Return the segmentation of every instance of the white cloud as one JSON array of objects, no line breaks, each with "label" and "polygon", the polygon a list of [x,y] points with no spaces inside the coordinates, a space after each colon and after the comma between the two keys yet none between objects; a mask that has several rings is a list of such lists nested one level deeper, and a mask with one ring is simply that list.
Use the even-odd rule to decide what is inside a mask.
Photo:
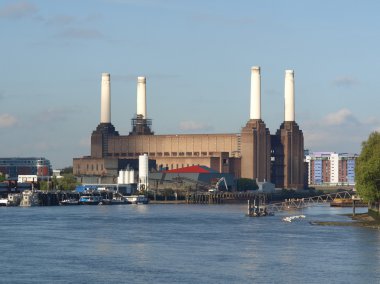
[{"label": "white cloud", "polygon": [[325,151],[348,152],[360,153],[361,142],[367,139],[369,134],[373,131],[379,128],[379,123],[377,119],[370,118],[362,121],[357,118],[349,109],[342,109],[333,113],[327,114],[325,117],[318,121],[307,121],[302,125],[300,126],[304,133],[305,143],[305,149],[310,149],[314,151]]},{"label": "white cloud", "polygon": [[6,128],[11,127],[17,124],[18,121],[17,118],[9,114],[4,113],[6,114],[0,114],[0,128]]},{"label": "white cloud", "polygon": [[200,131],[211,130],[214,128],[206,123],[191,121],[181,121],[179,125],[180,130],[191,131]]},{"label": "white cloud", "polygon": [[353,124],[357,124],[359,123],[350,110],[344,108],[334,113],[331,113],[326,116],[323,120],[324,123],[328,125],[334,125]]},{"label": "white cloud", "polygon": [[11,3],[2,7],[0,7],[0,18],[20,18],[34,15],[37,11],[37,7],[33,4],[27,1],[16,1],[18,2]]}]

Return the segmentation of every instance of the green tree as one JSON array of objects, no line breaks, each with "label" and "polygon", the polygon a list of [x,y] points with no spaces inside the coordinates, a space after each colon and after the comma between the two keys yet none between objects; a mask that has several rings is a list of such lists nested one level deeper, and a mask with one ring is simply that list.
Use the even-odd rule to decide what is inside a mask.
[{"label": "green tree", "polygon": [[362,149],[360,155],[356,161],[355,170],[356,188],[360,196],[365,200],[370,202],[374,202],[380,199],[380,132],[372,132],[367,141],[362,142]]},{"label": "green tree", "polygon": [[46,181],[40,181],[39,184],[39,189],[44,191],[48,190],[48,182]]},{"label": "green tree", "polygon": [[61,175],[72,174],[73,174],[73,167],[71,166],[67,167],[66,167],[61,170]]},{"label": "green tree", "polygon": [[241,178],[237,180],[237,191],[258,190],[258,186],[255,179],[243,178]]},{"label": "green tree", "polygon": [[59,190],[74,190],[76,186],[77,185],[79,184],[73,174],[64,174],[62,178],[57,179],[57,186]]},{"label": "green tree", "polygon": [[0,173],[0,182],[3,182],[5,180],[5,176],[1,171]]}]

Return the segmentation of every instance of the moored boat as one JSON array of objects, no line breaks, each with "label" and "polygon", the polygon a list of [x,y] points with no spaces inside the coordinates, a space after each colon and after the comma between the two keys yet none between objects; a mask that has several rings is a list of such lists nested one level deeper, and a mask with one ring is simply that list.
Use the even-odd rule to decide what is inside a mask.
[{"label": "moored boat", "polygon": [[6,198],[0,198],[0,206],[8,206],[8,199]]},{"label": "moored boat", "polygon": [[39,193],[34,190],[25,190],[22,194],[21,203],[20,201],[20,206],[25,207],[39,206],[40,204],[38,194]]},{"label": "moored boat", "polygon": [[144,195],[132,195],[128,196],[124,196],[127,200],[129,202],[133,204],[147,204],[149,201],[148,197],[147,197]]},{"label": "moored boat", "polygon": [[65,206],[75,205],[79,205],[79,200],[71,198],[69,199],[65,199],[59,202],[60,205]]},{"label": "moored boat", "polygon": [[127,199],[123,196],[113,196],[113,198],[111,199],[101,199],[103,200],[99,203],[102,205],[115,205],[130,204]]},{"label": "moored boat", "polygon": [[9,193],[8,196],[8,202],[7,206],[19,206],[21,201],[21,197],[22,197],[20,193]]},{"label": "moored boat", "polygon": [[102,197],[98,195],[83,195],[85,196],[81,196],[79,200],[79,204],[84,205],[97,205],[102,201]]}]

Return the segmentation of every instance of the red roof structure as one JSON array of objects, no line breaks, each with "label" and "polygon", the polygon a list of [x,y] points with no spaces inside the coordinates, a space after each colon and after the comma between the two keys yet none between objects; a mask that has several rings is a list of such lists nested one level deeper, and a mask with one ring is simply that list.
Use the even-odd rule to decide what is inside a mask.
[{"label": "red roof structure", "polygon": [[195,165],[193,166],[185,167],[181,168],[164,171],[164,173],[217,173],[217,171],[205,166],[201,166]]}]

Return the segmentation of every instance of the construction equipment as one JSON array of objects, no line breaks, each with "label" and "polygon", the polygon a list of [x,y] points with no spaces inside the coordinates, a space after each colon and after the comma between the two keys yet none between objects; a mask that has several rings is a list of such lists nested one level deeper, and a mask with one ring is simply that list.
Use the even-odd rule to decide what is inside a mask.
[{"label": "construction equipment", "polygon": [[219,191],[219,186],[223,181],[226,191],[228,191],[228,187],[226,182],[225,177],[223,177],[219,179],[214,188],[210,188],[208,191],[211,193],[215,193]]}]

